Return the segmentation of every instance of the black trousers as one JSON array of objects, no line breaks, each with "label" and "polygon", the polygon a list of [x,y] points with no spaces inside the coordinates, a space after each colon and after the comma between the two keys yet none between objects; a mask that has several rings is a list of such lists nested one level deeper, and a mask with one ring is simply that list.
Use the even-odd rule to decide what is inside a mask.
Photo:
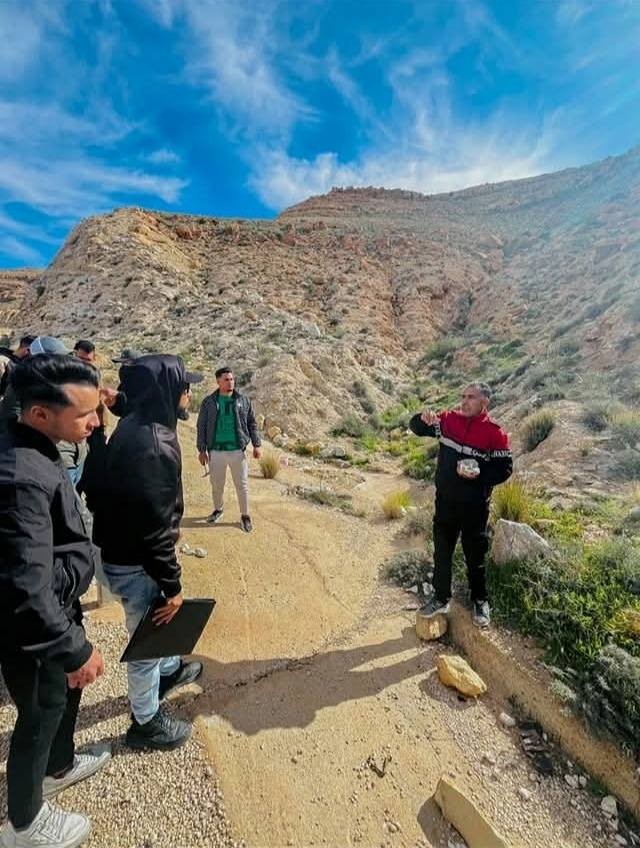
[{"label": "black trousers", "polygon": [[466,565],[471,596],[473,600],[487,600],[485,565],[485,559],[489,546],[488,524],[489,512],[489,501],[465,502],[444,497],[437,492],[433,526],[434,548],[434,570],[433,587],[438,600],[445,602],[451,598],[452,590],[452,559],[458,539],[460,535]]},{"label": "black trousers", "polygon": [[57,774],[67,769],[73,764],[75,752],[73,739],[82,690],[68,688],[66,674],[60,664],[35,659],[24,653],[1,652],[0,665],[7,689],[17,709],[18,714],[11,740],[7,768],[8,818],[16,830],[27,828],[38,814],[43,802],[42,787],[44,776]]}]

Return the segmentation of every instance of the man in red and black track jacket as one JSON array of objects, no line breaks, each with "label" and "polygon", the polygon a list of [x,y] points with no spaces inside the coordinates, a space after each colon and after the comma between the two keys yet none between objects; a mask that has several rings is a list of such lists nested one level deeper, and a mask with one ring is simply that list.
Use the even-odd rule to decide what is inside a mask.
[{"label": "man in red and black track jacket", "polygon": [[[418,435],[439,438],[440,444],[435,481],[436,493],[434,524],[434,597],[421,609],[422,615],[445,614],[449,611],[452,581],[452,560],[457,540],[461,536],[474,610],[473,621],[479,626],[486,626],[490,623],[485,574],[485,557],[489,546],[488,525],[490,497],[493,487],[509,478],[512,472],[512,455],[508,435],[488,414],[490,388],[482,383],[472,383],[463,390],[461,406],[457,409],[440,413],[426,411],[413,417],[410,422],[410,429]],[[475,460],[477,467],[468,468],[470,460]]]}]

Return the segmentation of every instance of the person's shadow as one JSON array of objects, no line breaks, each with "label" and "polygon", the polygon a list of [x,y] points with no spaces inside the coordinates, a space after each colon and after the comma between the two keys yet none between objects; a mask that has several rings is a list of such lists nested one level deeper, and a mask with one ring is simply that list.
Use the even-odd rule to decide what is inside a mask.
[{"label": "person's shadow", "polygon": [[[413,627],[406,627],[398,638],[374,644],[314,654],[303,658],[276,658],[265,660],[225,663],[202,657],[205,669],[200,682],[205,692],[185,707],[190,716],[215,714],[227,720],[236,729],[248,735],[272,728],[304,727],[310,724],[320,710],[374,695],[408,678],[427,673],[434,665],[432,653],[429,649],[420,649]],[[374,665],[376,660],[410,651],[412,655],[393,664]],[[239,689],[253,684],[252,698],[238,698]]]}]

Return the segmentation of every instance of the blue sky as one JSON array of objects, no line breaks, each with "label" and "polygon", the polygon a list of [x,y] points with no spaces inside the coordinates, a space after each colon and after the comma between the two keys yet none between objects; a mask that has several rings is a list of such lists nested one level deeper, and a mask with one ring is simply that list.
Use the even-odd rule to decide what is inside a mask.
[{"label": "blue sky", "polygon": [[223,216],[270,217],[287,206],[337,185],[378,185],[434,192],[536,174],[621,153],[640,142],[640,0],[245,0],[0,0],[0,267],[46,264],[79,219],[124,204]]}]

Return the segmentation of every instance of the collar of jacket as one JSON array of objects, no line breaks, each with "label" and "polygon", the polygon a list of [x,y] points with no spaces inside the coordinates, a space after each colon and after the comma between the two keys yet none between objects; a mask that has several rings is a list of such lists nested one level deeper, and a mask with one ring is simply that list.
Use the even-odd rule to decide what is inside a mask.
[{"label": "collar of jacket", "polygon": [[17,447],[22,447],[31,448],[36,450],[53,461],[59,460],[59,453],[56,445],[46,436],[35,429],[29,426],[19,422],[13,422],[10,427],[14,434],[14,440]]}]

